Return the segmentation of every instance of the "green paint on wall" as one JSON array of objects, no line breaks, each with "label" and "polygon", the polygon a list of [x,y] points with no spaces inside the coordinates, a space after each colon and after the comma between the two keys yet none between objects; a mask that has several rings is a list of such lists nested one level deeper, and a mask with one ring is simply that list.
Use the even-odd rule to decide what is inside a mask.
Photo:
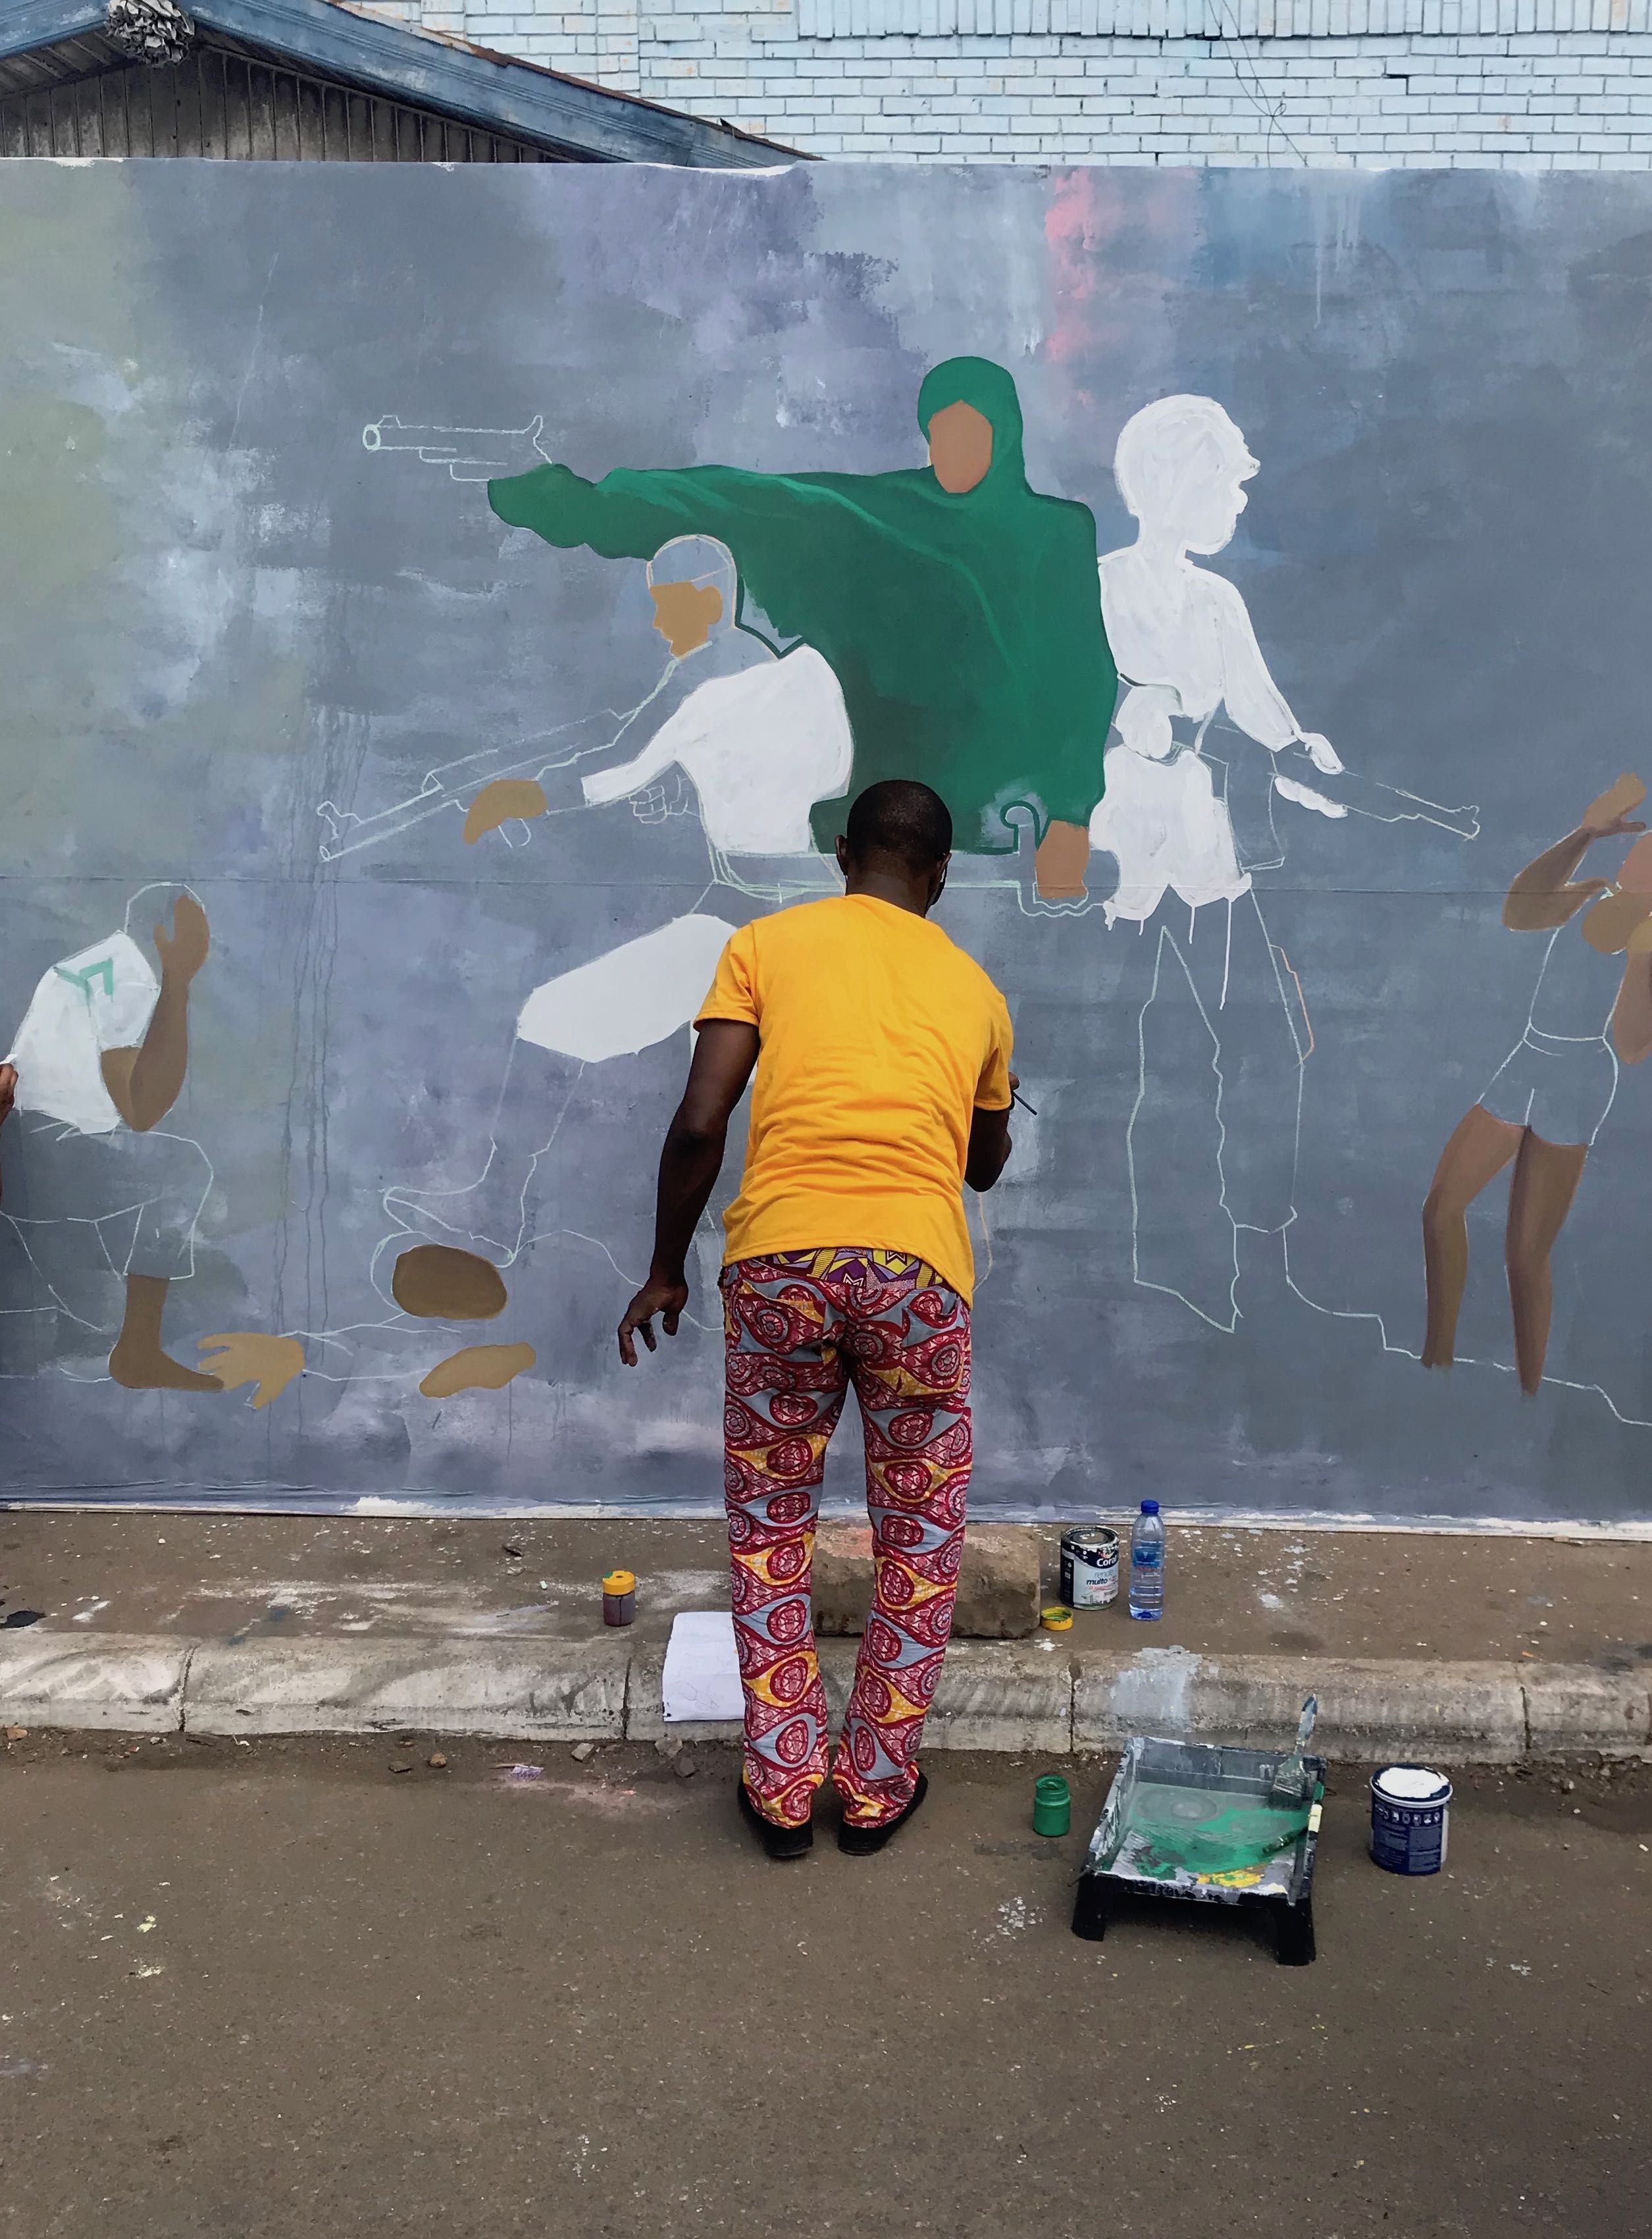
[{"label": "green paint on wall", "polygon": [[846,795],[818,804],[812,817],[816,841],[827,853],[842,826],[845,802],[869,784],[896,776],[926,781],[949,805],[960,851],[1001,854],[1019,844],[1011,809],[1025,809],[1040,840],[1052,819],[1085,827],[1103,792],[1103,750],[1118,685],[1098,607],[1095,520],[1085,505],[1032,491],[1024,469],[1021,409],[1012,376],[989,360],[962,356],[933,368],[922,384],[917,413],[921,431],[952,403],[966,402],[992,423],[992,462],[982,481],[960,493],[945,488],[930,466],[875,475],[769,475],[720,466],[614,471],[594,485],[558,464],[490,483],[489,497],[499,516],[564,548],[583,545],[607,557],[646,558],[684,532],[716,536],[733,552],[746,601],[756,601],[783,636],[812,644],[831,665],[843,690],[855,748]]}]

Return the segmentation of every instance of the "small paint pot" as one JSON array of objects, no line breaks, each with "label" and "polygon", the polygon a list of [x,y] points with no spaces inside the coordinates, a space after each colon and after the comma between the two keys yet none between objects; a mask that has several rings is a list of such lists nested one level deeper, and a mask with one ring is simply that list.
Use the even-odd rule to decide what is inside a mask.
[{"label": "small paint pot", "polygon": [[626,1626],[631,1624],[634,1619],[636,1580],[634,1574],[627,1570],[617,1569],[605,1575],[602,1581],[603,1607],[603,1623],[608,1626]]},{"label": "small paint pot", "polygon": [[1071,1797],[1068,1782],[1060,1776],[1045,1776],[1035,1782],[1032,1822],[1035,1833],[1044,1837],[1059,1837],[1068,1833],[1071,1826]]},{"label": "small paint pot", "polygon": [[1055,1632],[1064,1632],[1071,1629],[1073,1624],[1073,1611],[1069,1607],[1058,1605],[1046,1607],[1040,1611],[1040,1623],[1044,1629]]},{"label": "small paint pot", "polygon": [[1445,1861],[1449,1830],[1449,1807],[1454,1790],[1446,1777],[1425,1768],[1398,1765],[1381,1769],[1371,1778],[1372,1820],[1370,1854],[1375,1863],[1386,1870],[1408,1877],[1438,1873]]},{"label": "small paint pot", "polygon": [[1110,1605],[1118,1598],[1120,1565],[1119,1541],[1118,1531],[1105,1526],[1074,1526],[1063,1532],[1059,1545],[1060,1585],[1063,1600],[1076,1610]]}]

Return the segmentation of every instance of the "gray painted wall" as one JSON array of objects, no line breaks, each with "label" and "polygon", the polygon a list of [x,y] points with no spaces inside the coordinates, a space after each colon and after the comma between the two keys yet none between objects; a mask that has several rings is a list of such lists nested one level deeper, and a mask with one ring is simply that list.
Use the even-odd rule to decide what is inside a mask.
[{"label": "gray painted wall", "polygon": [[[1480,814],[1478,836],[1274,804],[1284,860],[1254,877],[1260,921],[1300,982],[1313,1045],[1296,1091],[1245,1100],[1243,1054],[1279,1001],[1235,953],[1224,1018],[1227,1141],[1217,1134],[1211,1042],[1185,1000],[1142,1081],[1140,1016],[1183,911],[1108,929],[1109,860],[1094,858],[1088,910],[1041,913],[1026,865],[963,864],[941,915],[1009,993],[1031,1120],[979,1239],[977,1512],[1059,1511],[1152,1493],[1185,1505],[1407,1515],[1643,1518],[1652,1448],[1652,1074],[1625,1070],[1556,1252],[1549,1380],[1529,1400],[1511,1374],[1499,1182],[1478,1203],[1457,1368],[1423,1372],[1418,1211],[1442,1144],[1522,1033],[1540,955],[1499,922],[1508,879],[1622,769],[1643,765],[1644,596],[1652,535],[1643,355],[1652,309],[1652,186],[1640,178],[806,170],[762,177],[554,167],[508,172],[176,164],[0,168],[0,592],[3,1027],[11,1033],[41,975],[119,927],[137,888],[187,881],[211,918],[184,1093],[169,1121],[211,1165],[193,1266],[166,1301],[172,1354],[229,1329],[301,1333],[307,1372],[276,1398],[124,1390],[106,1375],[127,1240],[73,1197],[60,1146],[19,1114],[5,1139],[0,1297],[8,1494],[323,1502],[368,1496],[701,1507],[717,1499],[718,1339],[695,1328],[633,1376],[613,1359],[612,1325],[646,1259],[654,1156],[687,1053],[685,1034],[583,1074],[541,1164],[537,1243],[510,1269],[507,1313],[454,1336],[388,1313],[386,1189],[461,1189],[485,1159],[518,1007],[534,985],[698,907],[738,923],[760,906],[714,884],[697,820],[640,822],[621,801],[466,847],[451,814],[328,864],[319,802],[367,814],[413,794],[428,768],[637,703],[660,674],[640,570],[502,529],[475,486],[361,442],[368,420],[519,428],[542,413],[547,446],[581,471],[698,462],[867,471],[921,462],[912,403],[925,368],[956,350],[997,358],[1019,382],[1033,486],[1090,503],[1104,553],[1131,541],[1109,463],[1126,418],[1169,392],[1219,399],[1262,463],[1235,540],[1207,565],[1239,588],[1281,691],[1363,777]],[[444,1351],[476,1340],[531,1343],[538,1361],[506,1390],[430,1400],[416,1386]],[[1231,1330],[1232,1206],[1284,1173],[1295,1216],[1284,1238],[1242,1232]]]}]

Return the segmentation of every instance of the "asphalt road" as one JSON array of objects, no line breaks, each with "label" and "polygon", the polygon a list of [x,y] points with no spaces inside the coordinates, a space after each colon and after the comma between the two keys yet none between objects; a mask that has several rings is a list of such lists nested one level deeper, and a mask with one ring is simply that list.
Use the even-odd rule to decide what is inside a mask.
[{"label": "asphalt road", "polygon": [[[1082,1835],[1048,1844],[1030,1832],[1033,1762],[939,1757],[926,1814],[879,1858],[845,1859],[829,1840],[798,1865],[769,1864],[736,1826],[729,1756],[700,1751],[691,1778],[646,1748],[523,1751],[541,1777],[512,1784],[498,1770],[512,1749],[454,1744],[72,1744],[36,1735],[0,1755],[0,2233],[45,2239],[292,2239],[432,2233],[451,2239],[730,2233],[1077,2239],[1639,2239],[1652,2232],[1652,1774],[1462,1777],[1446,1874],[1406,1883],[1368,1864],[1361,1775],[1335,1777],[1317,1881],[1319,1963],[1285,1970],[1240,1917],[1138,1912],[1087,1945],[1066,1924]],[[1066,1766],[1092,1817],[1103,1769]]]}]

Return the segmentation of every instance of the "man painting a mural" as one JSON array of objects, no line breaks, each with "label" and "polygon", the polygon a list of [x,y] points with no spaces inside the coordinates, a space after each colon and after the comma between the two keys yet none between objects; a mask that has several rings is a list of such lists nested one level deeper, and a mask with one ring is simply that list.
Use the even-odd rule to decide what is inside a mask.
[{"label": "man painting a mural", "polygon": [[1590,1149],[1615,1100],[1619,1064],[1639,1065],[1652,1053],[1652,836],[1635,842],[1615,878],[1575,876],[1596,841],[1646,831],[1631,814],[1646,798],[1643,781],[1627,773],[1587,807],[1577,827],[1523,868],[1507,890],[1503,922],[1512,931],[1549,931],[1523,1036],[1477,1102],[1462,1119],[1442,1153],[1423,1213],[1428,1307],[1423,1365],[1450,1367],[1469,1264],[1466,1209],[1512,1160],[1507,1222],[1506,1260],[1519,1380],[1529,1396],[1543,1383],[1552,1310],[1550,1254],[1573,1203]]},{"label": "man painting a mural", "polygon": [[964,852],[1015,854],[1023,815],[1034,826],[1038,889],[1049,899],[1082,899],[1090,819],[1103,793],[1102,742],[1117,682],[1095,595],[1095,522],[1086,506],[1032,491],[1023,462],[1021,406],[1012,375],[986,359],[959,356],[932,368],[920,387],[917,418],[931,452],[928,466],[878,474],[766,474],[719,465],[612,471],[594,484],[556,463],[488,482],[489,499],[501,518],[563,548],[583,545],[604,556],[645,558],[676,534],[714,536],[733,552],[744,589],[785,639],[799,639],[825,656],[841,684],[853,740],[854,766],[844,793],[815,807],[815,841],[828,853],[849,794],[888,777],[926,781],[946,803]]},{"label": "man painting a mural", "polygon": [[972,1450],[970,1403],[972,1258],[960,1193],[992,1187],[1009,1157],[1012,1028],[1004,1000],[985,973],[927,918],[945,886],[953,832],[945,804],[926,785],[886,780],[858,796],[835,846],[846,893],[755,920],[729,940],[701,1009],[687,1085],[660,1154],[653,1265],[618,1327],[621,1359],[636,1365],[635,1333],[654,1350],[654,1317],[673,1336],[689,1299],[685,1255],[720,1172],[729,1117],[757,1070],[743,1186],[725,1215],[725,1480],[746,1734],[740,1806],[772,1858],[794,1858],[811,1848],[813,1801],[828,1771],[826,1704],[813,1644],[810,1594],[814,1533],[826,1448],[852,1383],[862,1412],[875,1591],[832,1776],[844,1804],[839,1847],[859,1855],[879,1850],[921,1804],[927,1784],[915,1761],[950,1631]]}]

